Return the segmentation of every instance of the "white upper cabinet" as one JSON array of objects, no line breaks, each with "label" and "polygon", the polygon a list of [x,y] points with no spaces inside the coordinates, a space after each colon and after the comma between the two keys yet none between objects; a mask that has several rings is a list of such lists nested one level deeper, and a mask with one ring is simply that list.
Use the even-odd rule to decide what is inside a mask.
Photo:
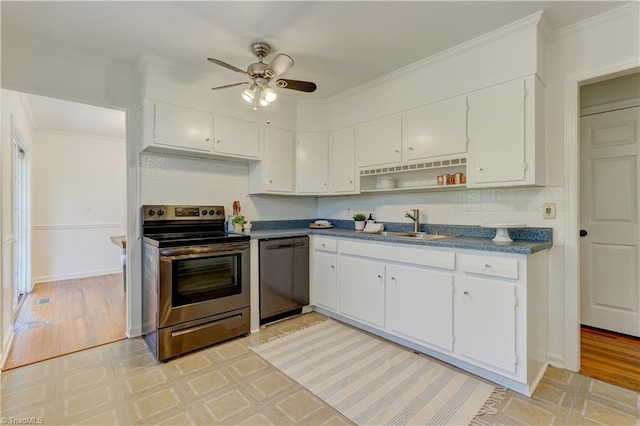
[{"label": "white upper cabinet", "polygon": [[331,186],[329,189],[332,193],[356,193],[355,154],[355,132],[353,127],[349,128],[340,130],[332,133],[329,154],[329,171]]},{"label": "white upper cabinet", "polygon": [[292,194],[294,191],[294,161],[295,153],[293,132],[268,126],[263,127],[262,150],[262,161],[249,163],[249,194],[269,193]]},{"label": "white upper cabinet", "polygon": [[258,159],[260,155],[260,125],[256,123],[222,116],[216,116],[215,137],[215,142],[213,148],[214,153],[225,155],[249,158],[254,159]]},{"label": "white upper cabinet", "polygon": [[297,194],[324,194],[328,193],[328,174],[329,142],[328,133],[322,132],[318,133],[299,133],[297,145]]},{"label": "white upper cabinet", "polygon": [[398,114],[367,122],[356,126],[356,158],[358,167],[365,167],[386,164],[397,163],[402,160],[402,129],[401,116]]},{"label": "white upper cabinet", "polygon": [[467,152],[466,96],[458,96],[414,109],[403,114],[402,121],[402,128],[404,152],[404,160],[409,161],[460,154]]},{"label": "white upper cabinet", "polygon": [[468,94],[468,125],[469,147],[467,174],[467,187],[544,185],[544,143],[542,139],[544,132],[544,97],[541,84],[534,75],[523,79],[517,79]]},{"label": "white upper cabinet", "polygon": [[214,122],[213,114],[169,104],[154,102],[149,102],[145,107],[144,113],[145,127],[145,149],[154,147],[205,153],[212,153]]}]

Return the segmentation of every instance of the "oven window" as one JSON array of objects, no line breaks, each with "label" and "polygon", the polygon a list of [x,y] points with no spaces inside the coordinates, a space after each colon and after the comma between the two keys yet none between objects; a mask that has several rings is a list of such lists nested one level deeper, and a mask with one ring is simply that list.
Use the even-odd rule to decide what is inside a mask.
[{"label": "oven window", "polygon": [[216,299],[241,293],[241,279],[240,254],[234,254],[204,258],[173,260],[173,294],[172,303],[174,307]]}]

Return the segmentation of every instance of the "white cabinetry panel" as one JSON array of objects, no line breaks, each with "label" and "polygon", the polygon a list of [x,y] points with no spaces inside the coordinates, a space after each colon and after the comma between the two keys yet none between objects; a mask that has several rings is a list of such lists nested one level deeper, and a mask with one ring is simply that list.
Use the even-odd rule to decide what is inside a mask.
[{"label": "white cabinetry panel", "polygon": [[364,167],[382,164],[396,163],[402,160],[402,140],[401,115],[393,115],[361,124],[356,127],[356,155],[358,167]]},{"label": "white cabinetry panel", "polygon": [[453,155],[465,153],[467,149],[466,96],[459,96],[414,109],[403,114],[402,123],[404,143],[404,160],[411,161],[433,157]]},{"label": "white cabinetry panel", "polygon": [[341,256],[339,266],[339,305],[341,313],[357,319],[384,328],[385,312],[385,266],[378,261],[347,256]]},{"label": "white cabinetry panel", "polygon": [[386,309],[386,328],[407,338],[439,347],[451,351],[453,347],[453,274],[434,271],[424,268],[394,265],[386,265],[386,288],[387,294]]},{"label": "white cabinetry panel", "polygon": [[298,133],[297,156],[297,192],[300,194],[324,194],[328,192],[328,157],[329,146],[327,133]]},{"label": "white cabinetry panel", "polygon": [[315,251],[313,263],[314,274],[313,278],[314,298],[314,303],[320,306],[324,307],[333,311],[337,311],[338,306],[337,287],[337,254],[320,251]]},{"label": "white cabinetry panel", "polygon": [[153,120],[152,124],[153,144],[163,146],[210,153],[212,149],[214,118],[213,114],[173,105],[161,103],[154,103],[148,106],[152,108]]},{"label": "white cabinetry panel", "polygon": [[331,138],[329,163],[331,184],[330,192],[337,193],[352,193],[356,191],[355,154],[355,132],[353,127],[341,130],[332,133]]},{"label": "white cabinetry panel", "polygon": [[455,282],[454,315],[456,351],[463,356],[500,369],[510,373],[516,373],[516,295],[515,284],[465,276],[457,276]]},{"label": "white cabinetry panel", "polygon": [[260,151],[260,128],[259,124],[243,120],[220,116],[216,117],[215,137],[214,152],[217,153],[259,159]]}]

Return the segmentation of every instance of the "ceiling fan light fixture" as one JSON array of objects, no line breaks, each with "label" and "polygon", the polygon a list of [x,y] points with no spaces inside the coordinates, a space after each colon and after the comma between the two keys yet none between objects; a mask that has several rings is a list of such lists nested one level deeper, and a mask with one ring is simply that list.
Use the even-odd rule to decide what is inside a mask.
[{"label": "ceiling fan light fixture", "polygon": [[244,100],[249,103],[251,103],[254,101],[256,94],[256,84],[252,84],[249,88],[243,91],[241,95]]},{"label": "ceiling fan light fixture", "polygon": [[264,99],[269,103],[274,102],[277,98],[277,94],[275,90],[270,87],[267,87],[267,88],[263,90]]}]

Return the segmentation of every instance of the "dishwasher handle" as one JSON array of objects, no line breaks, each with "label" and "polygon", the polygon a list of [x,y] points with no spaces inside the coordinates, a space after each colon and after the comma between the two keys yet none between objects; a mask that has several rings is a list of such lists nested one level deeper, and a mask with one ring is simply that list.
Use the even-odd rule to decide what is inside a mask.
[{"label": "dishwasher handle", "polygon": [[300,242],[281,244],[271,245],[266,247],[267,250],[275,250],[287,248],[301,247],[305,245],[305,242],[301,241]]}]

